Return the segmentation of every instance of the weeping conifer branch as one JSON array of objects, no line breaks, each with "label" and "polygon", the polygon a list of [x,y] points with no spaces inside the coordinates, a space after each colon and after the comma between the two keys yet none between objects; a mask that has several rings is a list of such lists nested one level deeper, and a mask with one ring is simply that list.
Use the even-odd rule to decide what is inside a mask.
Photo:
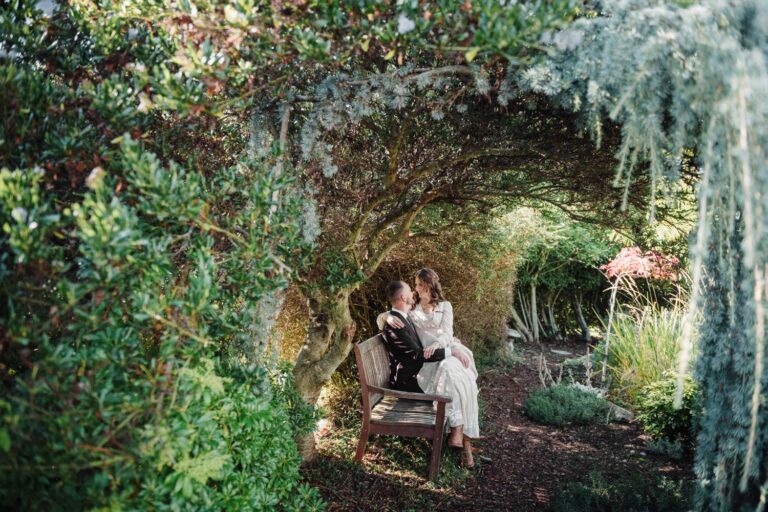
[{"label": "weeping conifer branch", "polygon": [[[765,270],[768,266],[767,217],[764,203],[768,193],[768,47],[765,43],[768,24],[768,4],[751,0],[738,3],[703,1],[687,8],[653,1],[629,0],[603,4],[604,17],[578,20],[572,28],[590,34],[578,47],[527,71],[517,79],[521,88],[545,92],[562,104],[583,113],[594,139],[599,140],[605,114],[622,126],[622,141],[614,184],[622,187],[637,179],[637,171],[647,164],[652,204],[657,197],[655,190],[662,180],[680,173],[669,166],[670,159],[692,150],[700,167],[698,226],[692,253],[692,292],[684,326],[676,402],[680,403],[680,386],[690,362],[694,332],[699,330],[697,372],[705,413],[697,451],[697,471],[701,481],[698,508],[727,510],[760,503],[765,487],[766,452],[767,432],[761,425],[765,420],[764,356],[766,339]],[[701,326],[695,329],[693,319],[703,307]],[[744,397],[745,382],[751,382],[751,399]]]}]

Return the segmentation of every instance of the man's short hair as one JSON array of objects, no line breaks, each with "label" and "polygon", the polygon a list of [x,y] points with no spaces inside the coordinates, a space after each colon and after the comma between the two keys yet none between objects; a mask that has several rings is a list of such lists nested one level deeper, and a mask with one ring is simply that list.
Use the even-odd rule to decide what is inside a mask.
[{"label": "man's short hair", "polygon": [[390,303],[391,304],[398,300],[402,292],[406,285],[405,281],[393,281],[389,283],[386,290],[387,296]]}]

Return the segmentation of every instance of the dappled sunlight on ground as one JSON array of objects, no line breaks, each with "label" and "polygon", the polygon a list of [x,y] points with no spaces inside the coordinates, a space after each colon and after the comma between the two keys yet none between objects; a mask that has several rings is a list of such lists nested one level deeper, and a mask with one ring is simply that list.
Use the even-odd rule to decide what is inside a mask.
[{"label": "dappled sunlight on ground", "polygon": [[673,479],[691,477],[690,461],[675,461],[648,453],[644,445],[646,438],[635,424],[619,424],[554,427],[536,424],[522,413],[523,405],[528,392],[541,386],[537,373],[534,353],[527,353],[525,363],[505,371],[495,370],[482,374],[479,380],[482,416],[481,433],[483,439],[477,442],[476,467],[472,472],[458,467],[458,453],[444,447],[440,474],[437,484],[426,480],[430,447],[426,440],[373,436],[362,464],[352,462],[359,429],[342,430],[330,427],[317,445],[322,457],[302,471],[305,479],[319,488],[329,503],[329,510],[340,511],[374,510],[378,512],[408,510],[490,510],[547,511],[553,498],[570,483],[583,480],[592,470],[600,470],[610,479],[632,474],[649,475],[661,472]]}]

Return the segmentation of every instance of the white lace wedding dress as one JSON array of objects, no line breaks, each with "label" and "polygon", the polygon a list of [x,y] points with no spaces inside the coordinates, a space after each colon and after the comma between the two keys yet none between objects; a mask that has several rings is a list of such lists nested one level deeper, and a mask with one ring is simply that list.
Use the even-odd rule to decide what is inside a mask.
[{"label": "white lace wedding dress", "polygon": [[[446,412],[449,426],[463,425],[464,434],[471,438],[479,438],[477,372],[472,352],[453,336],[453,309],[449,301],[443,301],[438,304],[432,312],[426,313],[419,303],[408,315],[425,348],[435,343],[442,347],[448,347],[453,351],[462,351],[470,358],[470,366],[466,369],[456,357],[450,357],[439,362],[425,363],[417,376],[418,384],[425,393],[446,395],[452,397],[452,401],[446,405]],[[387,313],[383,313],[378,320],[379,327],[383,328]]]}]

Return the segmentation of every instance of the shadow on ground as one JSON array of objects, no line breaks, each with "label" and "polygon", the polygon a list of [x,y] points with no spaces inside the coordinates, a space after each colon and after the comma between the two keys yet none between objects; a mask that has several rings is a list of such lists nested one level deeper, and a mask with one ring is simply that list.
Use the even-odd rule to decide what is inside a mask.
[{"label": "shadow on ground", "polygon": [[[460,468],[458,454],[444,447],[439,479],[435,484],[426,480],[430,447],[426,440],[373,436],[362,465],[352,462],[359,428],[332,429],[318,441],[318,458],[301,471],[306,482],[320,490],[331,511],[483,510],[547,511],[556,495],[571,483],[584,480],[591,471],[599,471],[609,480],[621,480],[632,474],[650,478],[662,475],[675,480],[692,478],[691,460],[672,460],[664,456],[647,453],[645,445],[646,438],[635,424],[609,424],[557,427],[536,424],[523,414],[523,405],[529,391],[541,387],[537,366],[540,348],[525,350],[519,364],[513,367],[484,369],[478,381],[480,389],[483,440],[479,445],[481,452],[476,454],[477,467],[471,471]],[[578,352],[580,347],[569,347],[571,351]]]}]

